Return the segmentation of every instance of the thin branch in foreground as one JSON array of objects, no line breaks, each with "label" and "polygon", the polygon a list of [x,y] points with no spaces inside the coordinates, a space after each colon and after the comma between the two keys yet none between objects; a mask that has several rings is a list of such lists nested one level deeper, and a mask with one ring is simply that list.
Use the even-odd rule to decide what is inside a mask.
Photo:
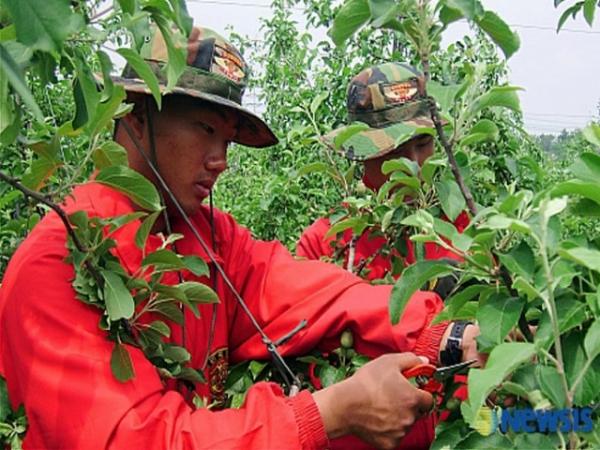
[{"label": "thin branch in foreground", "polygon": [[0,171],[0,179],[17,189],[27,196],[47,206],[57,213],[78,250],[82,252],[86,252],[88,251],[78,238],[75,233],[65,211],[45,196],[24,186],[16,179],[11,177]]}]

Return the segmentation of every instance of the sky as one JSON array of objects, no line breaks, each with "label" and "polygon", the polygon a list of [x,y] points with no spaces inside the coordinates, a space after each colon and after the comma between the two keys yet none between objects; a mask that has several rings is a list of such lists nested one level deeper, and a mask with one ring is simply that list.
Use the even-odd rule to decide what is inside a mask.
[{"label": "sky", "polygon": [[[521,49],[509,60],[510,83],[525,89],[520,95],[526,128],[532,133],[557,133],[564,129],[580,128],[599,116],[600,90],[600,10],[596,15],[594,26],[590,28],[581,15],[575,20],[568,20],[559,35],[555,31],[558,20],[565,7],[554,9],[552,0],[483,0],[485,8],[497,12],[521,37]],[[237,33],[255,39],[260,39],[260,19],[270,17],[269,0],[187,0],[188,10],[196,23],[213,29],[226,36],[230,26]],[[448,44],[461,38],[469,29],[467,23],[456,23],[447,32],[444,41]],[[298,22],[302,23],[301,14],[297,12]],[[567,0],[564,5],[569,6],[574,0]]]}]

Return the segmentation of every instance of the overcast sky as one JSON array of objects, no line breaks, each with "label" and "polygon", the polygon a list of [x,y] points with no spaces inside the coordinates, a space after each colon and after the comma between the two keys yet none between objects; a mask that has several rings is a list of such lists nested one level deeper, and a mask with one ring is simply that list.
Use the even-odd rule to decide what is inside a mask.
[{"label": "overcast sky", "polygon": [[[520,95],[527,129],[532,133],[553,132],[580,127],[598,116],[598,104],[600,100],[600,10],[596,15],[595,25],[591,29],[580,15],[575,21],[569,20],[558,36],[554,30],[563,8],[554,10],[552,0],[482,0],[487,8],[495,11],[517,31],[521,39],[521,49],[509,61],[511,83],[526,88]],[[225,35],[230,25],[237,33],[255,38],[260,38],[260,18],[270,16],[269,0],[187,0],[189,11],[196,23],[213,29]],[[458,39],[469,31],[466,23],[457,23],[449,29],[445,39],[448,43]],[[563,3],[567,5],[573,4],[571,0]]]}]

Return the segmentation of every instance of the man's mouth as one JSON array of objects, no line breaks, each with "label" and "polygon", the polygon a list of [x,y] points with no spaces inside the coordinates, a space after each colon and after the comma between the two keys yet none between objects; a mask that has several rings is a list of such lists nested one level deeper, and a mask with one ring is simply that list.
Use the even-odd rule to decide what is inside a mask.
[{"label": "man's mouth", "polygon": [[209,196],[212,188],[214,184],[214,182],[210,180],[205,180],[207,181],[202,181],[194,183],[194,188],[197,194],[203,198],[205,198]]}]

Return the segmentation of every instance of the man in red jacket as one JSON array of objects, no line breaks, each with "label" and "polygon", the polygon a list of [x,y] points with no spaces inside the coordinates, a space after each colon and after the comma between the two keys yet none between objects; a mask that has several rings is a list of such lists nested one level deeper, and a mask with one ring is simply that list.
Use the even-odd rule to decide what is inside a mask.
[{"label": "man in red jacket", "polygon": [[[209,403],[221,401],[229,362],[269,358],[259,327],[273,340],[284,336],[303,319],[309,324],[277,348],[285,356],[302,354],[313,348],[330,349],[338,345],[339,335],[348,327],[355,333],[357,350],[377,358],[347,380],[317,392],[304,391],[287,398],[279,386],[262,382],[250,389],[242,409],[215,411],[191,406],[189,391],[162,380],[157,370],[138,347],[128,346],[136,376],[123,384],[112,375],[110,363],[113,344],[98,326],[99,310],[78,300],[72,285],[74,270],[67,258],[65,227],[54,212],[47,215],[15,252],[4,277],[0,294],[0,372],[5,376],[13,407],[24,403],[29,422],[24,448],[265,449],[327,449],[328,440],[353,433],[379,448],[393,448],[432,407],[432,396],[413,387],[400,372],[423,361],[417,354],[437,364],[440,351],[449,352],[445,345],[455,326],[446,324],[429,327],[430,320],[443,308],[438,295],[420,291],[413,296],[399,324],[392,327],[386,310],[391,286],[372,286],[332,265],[314,261],[297,262],[280,243],[257,241],[229,215],[202,205],[227,163],[226,149],[230,141],[261,148],[277,142],[267,124],[240,105],[248,69],[238,51],[218,35],[205,29],[194,28],[188,44],[187,68],[172,94],[165,96],[159,113],[141,79],[129,67],[116,82],[125,86],[135,107],[118,126],[114,139],[127,150],[130,166],[161,188],[160,178],[151,170],[150,159],[192,223],[196,236],[188,229],[173,200],[166,202],[171,231],[184,237],[176,242],[178,254],[200,256],[213,268],[219,265],[225,271],[211,280],[182,271],[184,280],[213,284],[220,299],[213,312],[212,305],[201,305],[199,319],[186,309],[183,326],[170,322],[170,340],[185,347],[191,355],[190,366],[203,371],[209,382],[195,384],[194,391]],[[114,217],[135,211],[133,203],[118,191],[93,181],[75,188],[63,207],[67,213],[84,210],[91,216]],[[139,220],[123,226],[112,236],[117,242],[114,254],[129,274],[139,269],[143,254],[134,242]],[[166,81],[160,68],[167,55],[162,37],[157,33],[147,44],[147,60],[164,88]],[[459,348],[452,347],[455,360],[475,356],[477,327],[469,327]],[[167,230],[166,221],[157,222],[144,252],[158,248],[163,241],[156,233]],[[233,295],[233,288],[242,296],[253,318]],[[168,273],[162,282],[177,284],[177,273]],[[200,239],[214,243],[212,251],[200,246]],[[423,446],[423,437],[417,434],[414,446]]]},{"label": "man in red jacket", "polygon": [[[421,127],[434,128],[424,94],[425,79],[421,73],[411,66],[400,63],[385,63],[363,70],[353,78],[348,86],[347,105],[349,122],[364,122],[372,128],[353,135],[342,143],[341,149],[350,160],[361,161],[364,167],[363,180],[365,186],[377,192],[390,177],[382,172],[383,163],[389,160],[403,157],[416,162],[421,166],[434,153],[434,138],[428,134],[413,135],[412,130]],[[320,218],[305,230],[297,245],[296,255],[312,259],[319,259],[323,256],[330,257],[340,249],[344,249],[344,258],[347,264],[349,243],[353,238],[352,229],[346,230],[338,241],[335,236],[325,236],[331,227],[329,218]],[[383,278],[392,270],[391,257],[379,253],[386,241],[382,236],[373,236],[367,228],[360,236],[354,238],[354,267],[363,267],[367,271],[365,278],[371,280]],[[458,255],[429,241],[425,246],[425,259],[449,258],[455,260],[461,259]],[[324,141],[334,150],[336,137],[348,128],[342,126],[325,137]],[[461,233],[469,222],[467,214],[463,212],[453,221],[457,229]],[[406,239],[407,249],[406,264],[415,263],[414,248],[410,240]]]}]

